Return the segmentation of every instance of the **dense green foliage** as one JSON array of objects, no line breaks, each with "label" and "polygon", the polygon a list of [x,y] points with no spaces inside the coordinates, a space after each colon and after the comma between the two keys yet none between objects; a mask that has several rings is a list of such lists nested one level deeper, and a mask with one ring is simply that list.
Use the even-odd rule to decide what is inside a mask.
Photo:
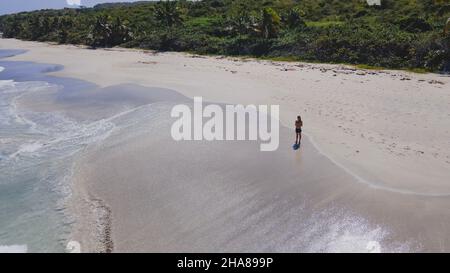
[{"label": "dense green foliage", "polygon": [[105,4],[90,8],[55,10],[46,10],[8,15],[0,17],[0,29],[4,37],[63,43],[85,44],[94,47],[110,47],[117,46],[136,47],[167,51],[188,51],[205,54],[241,55],[284,59],[361,64],[394,68],[420,68],[433,71],[450,70],[450,31],[444,31],[447,20],[450,16],[450,0],[382,0],[382,6],[369,6],[365,0],[205,0],[195,1],[144,2],[123,4]]}]

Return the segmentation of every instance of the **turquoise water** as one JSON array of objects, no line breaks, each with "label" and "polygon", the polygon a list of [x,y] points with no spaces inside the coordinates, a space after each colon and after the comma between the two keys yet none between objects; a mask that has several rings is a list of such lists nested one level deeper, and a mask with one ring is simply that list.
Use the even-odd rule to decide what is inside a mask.
[{"label": "turquoise water", "polygon": [[[73,92],[77,90],[84,89],[91,85],[84,82],[68,79],[47,77],[40,73],[59,69],[59,66],[14,62],[0,62],[0,201],[0,252],[10,251],[19,252],[61,252],[65,250],[71,225],[73,221],[66,211],[66,202],[70,195],[70,179],[75,155],[85,146],[107,134],[113,127],[113,123],[84,123],[70,118],[57,112],[33,112],[22,109],[18,104],[19,99],[34,93],[54,91]],[[19,52],[11,51],[7,52],[1,51],[0,56],[8,56]]]},{"label": "turquoise water", "polygon": [[[45,73],[62,69],[60,65],[41,64],[25,62],[0,61],[0,252],[65,252],[74,221],[67,208],[67,203],[71,195],[71,179],[75,160],[78,154],[89,145],[104,140],[116,129],[132,125],[137,120],[145,119],[148,113],[153,113],[150,108],[146,113],[139,112],[135,115],[127,115],[144,105],[166,99],[185,99],[177,93],[155,88],[150,93],[147,88],[131,85],[116,86],[107,88],[100,88],[90,83],[74,79],[47,76]],[[0,58],[22,53],[22,51],[8,51],[0,50]],[[41,109],[31,111],[28,106],[36,106],[42,103],[47,105]],[[51,111],[44,110],[54,107]]]}]

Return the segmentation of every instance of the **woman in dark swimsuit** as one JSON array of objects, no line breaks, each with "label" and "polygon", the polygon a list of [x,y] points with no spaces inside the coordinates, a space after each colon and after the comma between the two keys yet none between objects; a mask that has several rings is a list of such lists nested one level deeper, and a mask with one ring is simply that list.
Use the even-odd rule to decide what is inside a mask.
[{"label": "woman in dark swimsuit", "polygon": [[296,139],[295,145],[300,145],[301,141],[302,134],[301,136],[303,123],[301,117],[302,116],[298,116],[296,121],[295,122]]}]

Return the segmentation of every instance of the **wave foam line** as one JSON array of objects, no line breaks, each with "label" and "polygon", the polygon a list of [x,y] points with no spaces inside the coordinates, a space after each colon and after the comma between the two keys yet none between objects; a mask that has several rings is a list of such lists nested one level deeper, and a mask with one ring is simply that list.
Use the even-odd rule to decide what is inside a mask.
[{"label": "wave foam line", "polygon": [[0,253],[27,253],[28,251],[28,246],[26,245],[0,245]]},{"label": "wave foam line", "polygon": [[347,173],[353,177],[359,182],[368,186],[375,189],[382,190],[395,193],[406,195],[413,195],[425,197],[450,197],[450,193],[441,193],[443,194],[435,193],[423,193],[392,187],[382,186],[378,184],[368,180],[355,173],[345,166],[322,151],[311,135],[304,133],[308,138],[316,150],[322,155],[341,168]]}]

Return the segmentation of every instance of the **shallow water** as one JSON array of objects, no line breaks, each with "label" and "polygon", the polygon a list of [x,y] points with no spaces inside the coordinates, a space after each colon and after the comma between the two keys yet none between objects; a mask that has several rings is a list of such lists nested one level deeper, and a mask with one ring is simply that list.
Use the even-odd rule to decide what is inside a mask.
[{"label": "shallow water", "polygon": [[[70,236],[74,219],[68,212],[67,203],[71,195],[71,180],[74,162],[79,152],[91,144],[102,141],[121,124],[125,126],[134,122],[123,118],[141,105],[159,100],[164,92],[166,98],[168,93],[162,89],[154,89],[151,96],[145,94],[149,90],[136,86],[121,86],[101,89],[90,83],[74,79],[47,76],[43,73],[60,70],[62,66],[20,62],[0,61],[0,247],[0,252],[63,252]],[[0,50],[0,57],[9,57],[23,52],[12,50]],[[124,96],[129,88],[134,91],[135,97]],[[182,98],[179,94],[172,93],[174,97]]]},{"label": "shallow water", "polygon": [[[60,252],[64,250],[72,221],[70,215],[66,214],[65,202],[70,195],[70,180],[74,155],[87,145],[104,137],[113,129],[114,125],[107,122],[85,123],[72,119],[61,113],[55,112],[36,112],[20,107],[18,101],[26,96],[48,92],[71,92],[93,86],[91,84],[76,80],[48,77],[40,73],[60,69],[58,66],[16,62],[0,62],[1,69],[0,76],[0,214],[0,251]],[[18,51],[0,51],[0,56],[11,56]]]},{"label": "shallow water", "polygon": [[[64,133],[61,129],[65,121],[57,116],[23,112],[17,109],[16,99],[25,94],[53,87],[44,82],[31,82],[23,83],[12,81],[0,81],[0,185],[0,245],[26,245],[29,252],[61,251],[64,249],[61,241],[68,230],[63,218],[63,208],[57,203],[69,193],[65,188],[65,181],[71,166],[65,160],[71,153],[70,149],[56,142]],[[52,145],[51,141],[55,141]]]}]

